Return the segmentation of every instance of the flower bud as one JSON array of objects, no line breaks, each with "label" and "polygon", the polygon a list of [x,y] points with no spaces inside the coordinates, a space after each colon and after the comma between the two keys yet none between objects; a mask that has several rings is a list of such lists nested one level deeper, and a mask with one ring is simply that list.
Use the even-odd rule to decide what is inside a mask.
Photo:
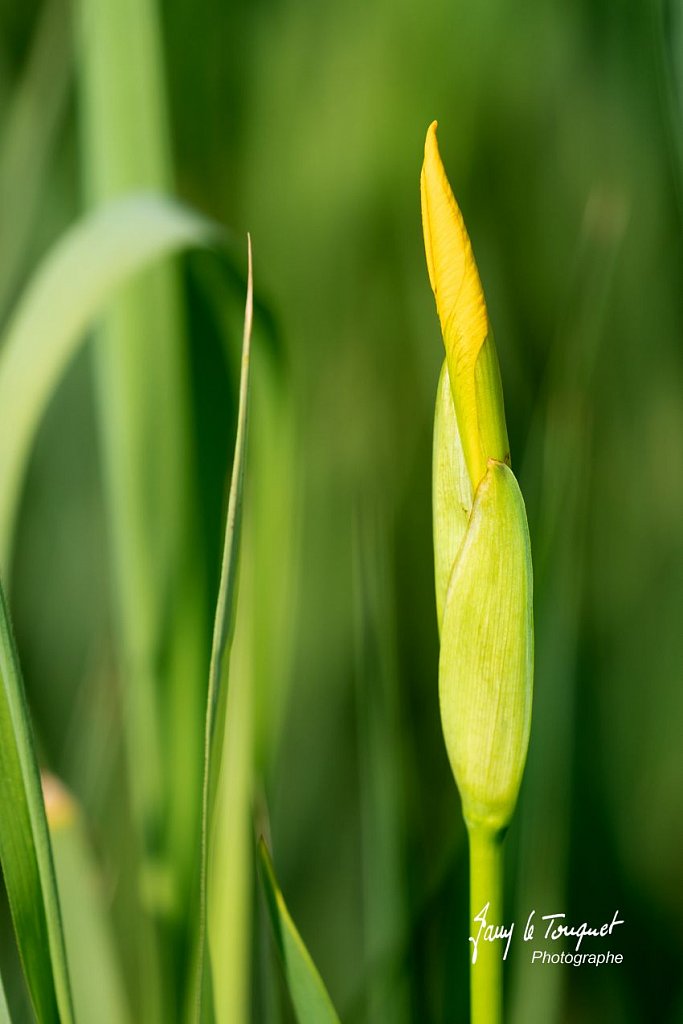
[{"label": "flower bud", "polygon": [[428,131],[421,183],[423,220],[428,268],[444,338],[446,360],[439,380],[435,417],[433,459],[433,514],[437,613],[441,638],[439,689],[442,725],[448,756],[461,796],[467,826],[497,832],[507,827],[515,807],[526,758],[530,726],[533,678],[532,572],[526,512],[519,487],[510,467],[499,369],[482,290],[469,239],[439,158],[434,123]]},{"label": "flower bud", "polygon": [[509,450],[498,361],[479,275],[464,222],[443,168],[436,138],[437,122],[433,122],[427,133],[421,181],[422,216],[427,266],[441,324],[454,403],[465,459],[474,491],[486,471],[488,459],[509,463]]},{"label": "flower bud", "polygon": [[464,817],[469,825],[484,825],[495,830],[506,827],[514,811],[527,753],[531,716],[533,661],[532,578],[529,540],[523,498],[511,469],[492,459],[478,488],[464,540],[453,565],[443,615],[439,669],[439,693],[442,724],[449,760],[462,797]]}]

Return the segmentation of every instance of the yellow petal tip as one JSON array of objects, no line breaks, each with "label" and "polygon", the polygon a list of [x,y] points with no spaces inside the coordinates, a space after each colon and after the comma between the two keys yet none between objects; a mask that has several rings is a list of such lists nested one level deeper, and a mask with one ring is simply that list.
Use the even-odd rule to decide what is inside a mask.
[{"label": "yellow petal tip", "polygon": [[462,216],[448,181],[438,148],[437,135],[438,122],[434,120],[429,126],[425,142],[424,160],[421,177],[421,205],[426,257],[430,281],[435,297],[452,378],[466,367],[472,367],[488,332],[488,321],[484,297],[471,245]]}]

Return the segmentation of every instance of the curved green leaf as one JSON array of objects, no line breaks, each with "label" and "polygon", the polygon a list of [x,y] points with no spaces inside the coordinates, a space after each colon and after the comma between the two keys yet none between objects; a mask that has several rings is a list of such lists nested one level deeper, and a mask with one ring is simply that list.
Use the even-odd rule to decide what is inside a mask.
[{"label": "curved green leaf", "polygon": [[262,839],[259,844],[259,856],[260,876],[275,940],[289,992],[299,1024],[339,1024],[339,1018],[334,1008],[326,988],[304,943],[292,919],[278,885],[270,856]]},{"label": "curved green leaf", "polygon": [[76,224],[45,257],[6,329],[0,350],[0,437],[7,440],[0,448],[0,565],[7,567],[15,511],[32,440],[55,386],[91,324],[111,296],[125,281],[159,258],[190,246],[206,245],[220,238],[218,229],[204,219],[167,198],[150,193],[128,196],[105,205]]},{"label": "curved green leaf", "polygon": [[37,763],[20,670],[4,595],[0,585],[0,858],[19,951],[35,1013],[40,1024],[69,1024],[73,1019],[68,973],[54,868]]}]

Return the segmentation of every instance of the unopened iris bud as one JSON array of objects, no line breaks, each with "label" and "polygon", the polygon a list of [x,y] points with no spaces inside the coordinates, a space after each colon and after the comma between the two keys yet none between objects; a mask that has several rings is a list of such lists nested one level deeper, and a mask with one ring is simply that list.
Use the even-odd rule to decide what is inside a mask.
[{"label": "unopened iris bud", "polygon": [[532,577],[528,530],[522,494],[511,470],[499,368],[479,275],[464,223],[441,163],[434,122],[428,130],[421,181],[422,211],[427,263],[447,354],[437,392],[433,457],[433,515],[437,612],[441,638],[439,689],[442,724],[448,756],[461,796],[467,826],[497,833],[507,827],[515,807],[527,753],[531,714],[533,666]]},{"label": "unopened iris bud", "polygon": [[421,180],[422,219],[428,272],[440,319],[455,410],[466,464],[474,491],[486,471],[488,460],[492,458],[501,462],[509,462],[509,450],[498,361],[479,275],[462,215],[455,200],[440,157],[436,136],[437,122],[433,122],[427,134]]}]

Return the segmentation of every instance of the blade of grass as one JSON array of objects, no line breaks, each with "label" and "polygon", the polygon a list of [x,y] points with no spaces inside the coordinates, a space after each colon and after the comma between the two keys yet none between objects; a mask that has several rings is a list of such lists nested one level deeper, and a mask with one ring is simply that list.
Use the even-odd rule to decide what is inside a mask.
[{"label": "blade of grass", "polygon": [[[206,901],[207,939],[211,972],[214,1021],[218,1024],[247,1024],[252,1018],[250,1005],[253,916],[253,828],[251,819],[254,779],[254,686],[252,635],[252,619],[254,580],[252,503],[245,494],[240,559],[239,603],[230,658],[230,682],[221,732],[221,763],[216,784],[209,841]],[[253,404],[250,404],[250,455],[252,450]],[[252,476],[250,471],[247,489],[251,490]]]},{"label": "blade of grass", "polygon": [[48,0],[43,5],[24,72],[13,92],[0,137],[0,208],[3,212],[3,229],[0,235],[0,320],[4,317],[8,301],[12,296],[22,273],[31,239],[31,233],[49,168],[52,148],[64,115],[72,66],[72,49],[67,5],[64,0]]},{"label": "blade of grass", "polygon": [[[213,248],[224,237],[214,225],[167,199],[152,195],[137,195],[116,200],[78,223],[48,254],[25,293],[7,329],[0,355],[0,430],[3,436],[12,438],[13,444],[0,446],[0,555],[7,566],[11,553],[12,529],[21,487],[35,431],[61,375],[96,315],[124,281],[160,256],[189,247],[202,246]],[[148,742],[153,741],[158,722],[151,720],[152,733],[141,731],[140,742],[144,742],[145,765],[152,755]],[[224,260],[233,273],[232,258]],[[159,757],[154,768],[161,771]]]},{"label": "blade of grass", "polygon": [[[266,308],[259,305],[254,297],[254,332],[260,343],[254,344],[251,358],[252,372],[259,384],[250,401],[249,486],[249,519],[254,526],[245,542],[250,545],[248,564],[254,580],[262,579],[267,573],[269,586],[259,588],[249,612],[244,615],[251,622],[250,637],[244,641],[250,645],[249,668],[253,675],[254,711],[254,759],[257,772],[265,775],[275,759],[291,676],[293,625],[297,600],[296,553],[299,544],[297,507],[301,483],[297,436],[298,428],[291,388],[291,375],[280,335]],[[235,348],[227,343],[235,334],[236,313],[225,300],[225,280],[219,275],[220,267],[214,261],[201,265],[201,287],[223,329],[226,364],[237,372]],[[278,509],[278,530],[272,530],[272,508]],[[244,608],[246,603],[243,591],[239,607]],[[243,293],[243,282],[238,282],[240,297]]]},{"label": "blade of grass", "polygon": [[207,895],[210,870],[210,845],[213,829],[213,812],[224,753],[223,736],[227,702],[231,644],[235,620],[243,494],[248,412],[250,352],[253,310],[253,285],[251,243],[248,239],[248,279],[245,311],[237,427],[227,513],[219,590],[215,614],[207,699],[202,796],[200,882],[198,932],[192,1015],[199,1024],[202,1018],[205,983],[207,932]]},{"label": "blade of grass", "polygon": [[270,856],[264,842],[259,840],[259,874],[268,910],[274,938],[283,969],[287,986],[299,1024],[339,1024],[339,1018],[334,1008],[326,988],[304,943],[290,915],[281,892],[278,886]]},{"label": "blade of grass", "polygon": [[19,951],[34,1009],[40,1024],[70,1024],[73,1019],[69,980],[53,861],[31,729],[19,665],[4,594],[0,585],[0,858]]},{"label": "blade of grass", "polygon": [[171,202],[155,196],[137,196],[115,201],[83,220],[47,256],[9,324],[0,355],[0,431],[12,438],[13,444],[0,446],[0,548],[6,564],[10,556],[14,515],[35,432],[55,386],[100,308],[126,279],[144,265],[169,252],[220,241],[220,232],[214,225]]},{"label": "blade of grass", "polygon": [[[259,385],[250,398],[248,463],[243,515],[245,523],[241,545],[240,592],[231,657],[230,684],[222,738],[223,754],[213,813],[207,893],[207,927],[212,970],[214,1013],[218,1024],[245,1024],[252,1019],[251,996],[253,905],[253,839],[252,806],[255,774],[271,761],[274,753],[281,711],[288,682],[290,632],[286,628],[293,612],[292,561],[292,503],[295,479],[288,397],[282,379],[274,374],[273,357],[260,346],[253,347],[252,372]],[[272,508],[278,509],[278,530],[272,530]],[[259,582],[268,579],[265,589]]]},{"label": "blade of grass", "polygon": [[150,194],[131,196],[116,200],[81,220],[46,255],[28,286],[5,331],[0,346],[0,437],[12,439],[0,447],[0,565],[8,572],[14,518],[32,440],[48,402],[61,375],[96,317],[118,288],[132,276],[164,255],[194,246],[210,246],[221,238],[217,229],[201,217],[163,197]]},{"label": "blade of grass", "polygon": [[100,881],[80,810],[75,801],[57,779],[44,773],[42,782],[63,920],[67,955],[73,981],[73,996],[76,1019],[80,1022],[96,1021],[100,1024],[129,1024],[130,1020],[122,980],[105,907],[103,903]]},{"label": "blade of grass", "polygon": [[[294,561],[294,506],[297,483],[292,409],[284,369],[274,352],[263,345],[255,345],[252,356],[254,378],[258,383],[250,400],[250,429],[239,602],[233,647],[230,686],[223,741],[225,752],[215,805],[208,896],[208,930],[213,976],[214,1011],[218,1024],[248,1024],[256,1010],[252,1008],[253,874],[254,870],[252,806],[255,777],[263,776],[274,761],[290,677],[292,624],[295,613]],[[272,529],[273,509],[277,509],[278,529]]]},{"label": "blade of grass", "polygon": [[[219,1021],[241,1024],[261,1009],[251,1007],[253,856],[253,829],[251,809],[255,776],[266,774],[275,757],[291,671],[292,622],[295,615],[295,511],[299,480],[296,455],[295,422],[288,371],[281,340],[265,309],[255,309],[251,367],[258,386],[250,396],[248,461],[240,576],[240,596],[231,656],[230,689],[223,741],[226,752],[217,792],[209,858],[217,867],[207,880],[207,923],[212,965],[220,962],[220,971],[214,971],[214,1013]],[[225,342],[234,337],[236,320],[243,312],[225,301],[225,285],[216,262],[202,261],[201,287],[213,309]],[[233,374],[240,372],[233,346],[225,344],[225,360]],[[272,509],[278,509],[278,530],[272,530]],[[257,585],[267,578],[268,587]]]},{"label": "blade of grass", "polygon": [[[296,554],[298,546],[297,525],[297,506],[300,481],[295,417],[287,369],[262,347],[254,352],[254,375],[260,384],[253,401],[250,490],[249,509],[253,528],[250,539],[253,564],[250,611],[251,632],[250,647],[254,694],[254,759],[259,772],[264,776],[275,760],[291,680],[292,648],[297,595]],[[272,528],[273,508],[278,509],[278,530]],[[268,588],[258,587],[258,581],[267,577],[269,581]]]}]

